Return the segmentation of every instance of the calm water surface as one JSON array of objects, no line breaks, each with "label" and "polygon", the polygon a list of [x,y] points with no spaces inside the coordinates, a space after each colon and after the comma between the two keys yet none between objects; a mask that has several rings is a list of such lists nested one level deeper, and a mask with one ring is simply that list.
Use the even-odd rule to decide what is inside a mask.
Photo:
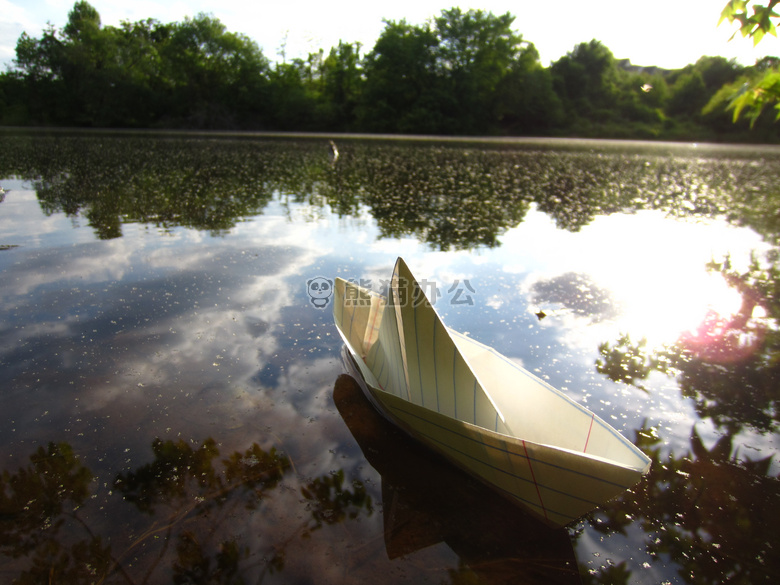
[{"label": "calm water surface", "polygon": [[[0,464],[0,576],[5,583],[776,583],[780,577],[780,413],[780,213],[780,149],[594,142],[453,142],[338,139],[335,161],[328,140],[213,137],[0,134]],[[307,281],[341,276],[382,291],[397,255],[405,258],[447,324],[495,347],[605,418],[653,459],[652,471],[637,487],[566,528],[552,531],[407,439],[375,415],[345,372],[330,309],[313,305]]]}]

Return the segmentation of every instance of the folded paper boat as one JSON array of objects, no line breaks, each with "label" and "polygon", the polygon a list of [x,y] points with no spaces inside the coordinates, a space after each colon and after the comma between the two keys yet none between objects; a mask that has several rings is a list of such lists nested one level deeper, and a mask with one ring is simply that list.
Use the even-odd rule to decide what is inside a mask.
[{"label": "folded paper boat", "polygon": [[335,323],[360,374],[367,397],[386,418],[457,465],[557,527],[568,524],[634,485],[650,467],[650,460],[639,449],[599,417],[496,351],[445,326],[401,257],[397,260],[386,297],[342,279],[335,279],[334,312]]}]

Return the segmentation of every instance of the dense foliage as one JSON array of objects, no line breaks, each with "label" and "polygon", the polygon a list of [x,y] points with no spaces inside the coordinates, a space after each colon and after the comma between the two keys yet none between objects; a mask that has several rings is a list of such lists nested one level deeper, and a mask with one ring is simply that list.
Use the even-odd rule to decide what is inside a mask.
[{"label": "dense foliage", "polygon": [[[721,107],[725,104],[727,108],[733,110],[733,118],[735,122],[743,112],[750,121],[752,127],[769,105],[776,110],[775,121],[780,120],[780,61],[776,56],[762,59],[755,68],[750,68],[733,83],[724,85],[707,106],[708,110]],[[743,37],[751,37],[755,45],[761,41],[767,33],[776,37],[776,23],[780,17],[774,10],[780,0],[768,0],[767,6],[751,4],[752,16],[748,8],[751,0],[729,0],[722,12],[720,22],[727,20],[732,23],[738,22],[740,31]]]},{"label": "dense foliage", "polygon": [[360,44],[341,42],[327,53],[321,50],[303,59],[270,63],[256,43],[243,35],[229,32],[217,18],[203,14],[167,25],[152,19],[103,27],[98,12],[85,1],[76,2],[62,31],[49,26],[38,39],[24,33],[17,42],[15,67],[0,75],[0,125],[154,128],[177,128],[483,135],[551,135],[780,142],[780,129],[769,112],[735,124],[715,96],[724,101],[725,89],[776,64],[771,58],[749,68],[720,57],[705,57],[679,70],[632,66],[628,60],[617,60],[599,40],[581,43],[546,69],[533,45],[513,30],[514,16],[451,8],[422,26],[389,20],[373,48],[362,56]]}]

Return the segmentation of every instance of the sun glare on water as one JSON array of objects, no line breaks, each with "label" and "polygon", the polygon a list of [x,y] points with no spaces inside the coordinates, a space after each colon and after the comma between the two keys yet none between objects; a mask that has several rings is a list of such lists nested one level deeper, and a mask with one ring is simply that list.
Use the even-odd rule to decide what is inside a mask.
[{"label": "sun glare on water", "polygon": [[656,347],[677,341],[682,335],[694,333],[711,313],[724,316],[734,315],[739,309],[742,303],[742,297],[739,292],[729,286],[720,274],[715,274],[702,272],[681,274],[665,278],[661,277],[647,278],[635,281],[632,286],[623,286],[616,294],[624,299],[623,304],[624,309],[622,321],[627,330],[639,332],[647,341],[649,346]]},{"label": "sun glare on water", "polygon": [[762,248],[760,238],[752,231],[733,227],[719,221],[691,222],[668,218],[654,212],[643,212],[634,215],[612,216],[603,219],[611,224],[609,229],[594,224],[593,236],[595,245],[603,249],[611,246],[610,252],[600,254],[600,260],[591,268],[594,278],[609,289],[620,309],[619,326],[633,337],[646,339],[648,348],[656,348],[683,340],[692,344],[716,342],[725,336],[731,337],[730,343],[750,343],[743,335],[741,340],[736,339],[738,327],[751,336],[757,321],[766,315],[758,294],[747,285],[708,267],[711,262],[731,257],[737,271],[746,269],[752,251]]}]

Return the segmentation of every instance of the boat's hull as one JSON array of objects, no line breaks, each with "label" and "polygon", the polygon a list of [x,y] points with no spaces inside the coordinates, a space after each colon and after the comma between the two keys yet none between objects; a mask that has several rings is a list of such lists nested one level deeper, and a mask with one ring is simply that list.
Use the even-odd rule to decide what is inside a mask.
[{"label": "boat's hull", "polygon": [[[640,479],[642,472],[576,453],[504,435],[437,413],[371,386],[361,376],[357,364],[353,362],[349,371],[359,382],[368,399],[381,414],[415,438],[510,499],[522,505],[550,524],[559,526],[568,524],[631,487]],[[350,350],[350,360],[360,359]]]}]

